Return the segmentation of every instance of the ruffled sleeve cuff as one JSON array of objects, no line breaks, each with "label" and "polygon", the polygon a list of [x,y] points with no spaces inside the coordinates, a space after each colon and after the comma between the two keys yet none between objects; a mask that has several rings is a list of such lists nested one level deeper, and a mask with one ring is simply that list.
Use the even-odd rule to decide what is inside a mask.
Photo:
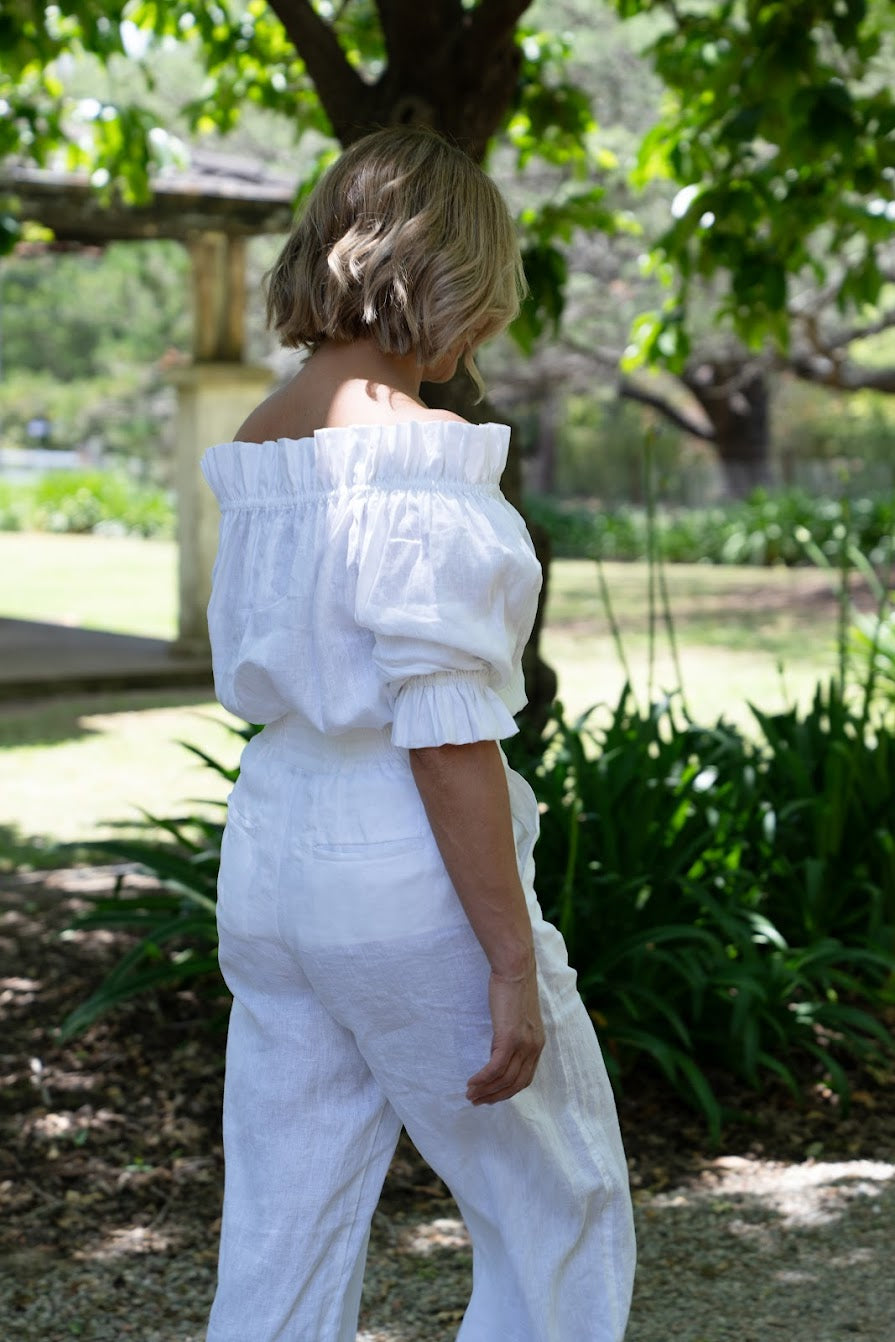
[{"label": "ruffled sleeve cuff", "polygon": [[422,748],[450,744],[466,744],[481,740],[501,740],[516,734],[519,729],[505,703],[488,683],[488,671],[443,671],[411,678],[402,685],[396,696],[393,708],[392,744],[401,748]]}]

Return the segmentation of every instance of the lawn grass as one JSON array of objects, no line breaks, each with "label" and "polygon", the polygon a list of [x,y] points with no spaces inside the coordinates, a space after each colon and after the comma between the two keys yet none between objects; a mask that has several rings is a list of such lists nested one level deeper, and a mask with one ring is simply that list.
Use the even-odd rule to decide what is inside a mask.
[{"label": "lawn grass", "polygon": [[45,851],[52,842],[72,842],[113,835],[122,823],[134,826],[141,818],[140,807],[163,817],[199,809],[214,814],[214,807],[195,808],[189,799],[224,800],[230,786],[177,742],[189,741],[229,765],[236,765],[243,742],[227,730],[227,724],[240,724],[203,692],[191,694],[181,689],[151,694],[144,692],[47,700],[5,709],[0,716],[0,735],[3,807],[0,811],[0,866],[10,863],[9,851],[23,845],[34,849],[33,862],[53,865],[54,859]]},{"label": "lawn grass", "polygon": [[[642,701],[681,689],[692,714],[711,723],[722,715],[748,730],[753,724],[749,700],[768,712],[810,700],[818,679],[828,677],[836,669],[836,602],[826,575],[810,569],[768,569],[689,565],[669,566],[665,574],[679,658],[680,678],[674,663],[669,635],[660,610],[656,611],[651,658],[647,567],[643,564],[607,564],[603,566],[609,597],[635,693]],[[552,564],[542,656],[559,671],[559,695],[571,716],[597,703],[617,701],[627,676],[611,632],[595,563],[569,560]]]},{"label": "lawn grass", "polygon": [[147,541],[137,537],[112,537],[24,532],[0,534],[0,572],[15,575],[15,581],[5,581],[0,599],[0,616],[40,620],[67,625],[169,639],[176,636],[177,606],[177,545],[171,541]]},{"label": "lawn grass", "polygon": [[[242,743],[225,728],[233,719],[205,695],[173,690],[42,701],[0,709],[0,766],[3,776],[0,836],[7,848],[31,839],[37,862],[52,840],[69,842],[109,834],[111,824],[136,820],[140,807],[166,816],[185,808],[190,798],[224,799],[229,787],[176,743],[186,739],[233,765]],[[693,565],[668,567],[667,576],[679,644],[684,693],[693,715],[710,723],[722,715],[749,728],[748,699],[767,710],[809,698],[819,677],[828,675],[835,666],[835,605],[826,576],[811,570],[740,569]],[[171,637],[175,629],[176,548],[172,542],[119,538],[0,534],[0,564],[17,579],[4,585],[0,615],[73,623],[121,632]],[[595,564],[564,559],[553,564],[542,654],[558,670],[560,696],[570,717],[619,697],[625,678],[599,592]],[[643,564],[604,566],[636,693],[644,700],[650,683],[647,572]],[[652,687],[654,695],[679,686],[662,624],[657,629]]]}]

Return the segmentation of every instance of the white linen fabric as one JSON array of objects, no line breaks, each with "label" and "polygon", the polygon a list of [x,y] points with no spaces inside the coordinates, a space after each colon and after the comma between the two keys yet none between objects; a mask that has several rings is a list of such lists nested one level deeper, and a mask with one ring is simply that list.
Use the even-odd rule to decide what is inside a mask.
[{"label": "white linen fabric", "polygon": [[222,508],[221,536],[208,613],[217,697],[234,714],[262,724],[294,712],[325,733],[390,725],[393,744],[411,747],[504,738],[517,730],[512,717],[526,702],[520,659],[535,618],[542,574],[523,521],[501,493],[498,484],[506,459],[510,429],[502,425],[473,426],[453,421],[421,421],[371,427],[321,429],[310,439],[221,444],[206,452],[201,467]]},{"label": "white linen fabric", "polygon": [[524,524],[496,488],[509,437],[504,427],[424,423],[318,432],[313,439],[217,446],[202,465],[222,505],[221,539],[209,612],[216,682],[225,706],[269,725],[246,746],[228,810],[217,891],[221,967],[234,996],[228,1041],[224,1113],[226,1176],[219,1279],[206,1342],[354,1342],[370,1221],[401,1125],[453,1191],[473,1240],[474,1287],[457,1342],[622,1342],[630,1304],[636,1250],[625,1159],[606,1067],[558,932],[541,916],[534,889],[538,809],[531,787],[505,763],[519,871],[531,917],[547,1043],[532,1086],[506,1102],[474,1108],[465,1098],[466,1081],[489,1057],[488,965],[444,866],[410,768],[410,746],[502,738],[516,729],[511,713],[523,704],[518,661],[531,625],[540,577]]}]

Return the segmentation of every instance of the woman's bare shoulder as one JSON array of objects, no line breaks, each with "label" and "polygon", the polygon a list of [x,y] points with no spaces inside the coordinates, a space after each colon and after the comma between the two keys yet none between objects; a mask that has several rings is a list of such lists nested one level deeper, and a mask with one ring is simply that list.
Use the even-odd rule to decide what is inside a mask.
[{"label": "woman's bare shoulder", "polygon": [[272,394],[248,415],[237,432],[236,440],[260,443],[273,441],[279,438],[311,438],[317,429],[330,428],[368,427],[411,422],[436,422],[469,424],[462,416],[450,410],[429,407],[401,392],[383,396],[371,396],[366,385],[344,384],[334,389],[302,384],[296,378]]},{"label": "woman's bare shoulder", "polygon": [[290,436],[290,420],[295,418],[290,412],[286,394],[287,388],[282,386],[275,389],[268,397],[252,410],[235,433],[235,442],[252,442],[260,444],[273,441],[281,437]]},{"label": "woman's bare shoulder", "polygon": [[441,422],[455,422],[465,424],[471,423],[461,416],[449,410],[431,409],[427,407],[417,407],[416,413],[401,416],[401,419],[408,419],[426,422],[430,421]]}]

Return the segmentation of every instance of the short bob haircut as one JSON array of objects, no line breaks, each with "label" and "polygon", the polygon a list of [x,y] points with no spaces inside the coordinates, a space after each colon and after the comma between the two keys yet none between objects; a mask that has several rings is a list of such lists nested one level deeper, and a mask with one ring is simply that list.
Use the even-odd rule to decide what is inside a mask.
[{"label": "short bob haircut", "polygon": [[458,352],[481,393],[483,386],[471,354],[476,345],[504,329],[518,312],[524,281],[519,248],[507,206],[493,181],[463,152],[427,128],[395,128],[377,131],[353,143],[325,173],[310,196],[267,279],[267,318],[285,346],[315,348],[326,339],[342,342],[371,337],[384,353],[403,355],[414,352],[420,365],[432,368]]}]

